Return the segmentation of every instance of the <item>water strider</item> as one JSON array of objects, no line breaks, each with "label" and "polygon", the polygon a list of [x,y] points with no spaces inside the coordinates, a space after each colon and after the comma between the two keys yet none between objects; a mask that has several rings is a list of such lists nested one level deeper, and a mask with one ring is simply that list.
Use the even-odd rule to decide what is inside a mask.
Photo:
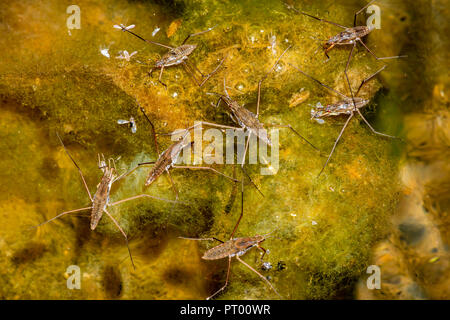
[{"label": "water strider", "polygon": [[[224,78],[224,94],[221,94],[212,92],[206,94],[215,95],[219,97],[215,106],[218,107],[222,100],[228,108],[232,120],[241,127],[221,126],[224,128],[231,128],[237,130],[244,130],[248,132],[248,136],[242,161],[241,168],[243,169],[251,135],[254,135],[267,145],[272,146],[271,140],[268,136],[263,123],[260,122],[259,117],[259,113],[261,90],[261,85],[262,83],[274,69],[280,60],[290,47],[290,45],[278,58],[272,68],[258,81],[258,90],[256,112],[255,114],[239,104],[238,102],[232,99],[228,93],[226,85],[226,79]],[[303,140],[316,150],[320,152],[315,146],[299,133],[289,124],[285,125],[279,124],[268,124],[267,126],[284,128],[288,128]],[[252,182],[261,194],[261,193],[252,180]]]},{"label": "water strider", "polygon": [[[176,201],[143,194],[131,197],[111,203],[110,202],[110,193],[112,184],[124,176],[117,176],[114,160],[110,158],[107,165],[104,156],[102,155],[103,159],[100,158],[100,154],[98,154],[98,167],[102,170],[103,175],[95,193],[93,197],[84,178],[82,171],[68,151],[58,133],[56,134],[66,153],[78,170],[84,186],[91,202],[91,206],[63,212],[52,218],[36,226],[37,227],[41,226],[56,219],[68,214],[87,210],[91,210],[91,217],[90,226],[91,230],[95,230],[104,213],[110,218],[122,234],[124,236],[133,267],[135,267],[128,243],[128,237],[114,217],[108,212],[107,208],[128,201],[144,197],[175,203]],[[114,165],[115,166],[111,166],[111,159]]]},{"label": "water strider", "polygon": [[[161,69],[158,80],[161,84],[167,88],[167,85],[161,81],[164,68],[181,64],[194,81],[199,87],[202,87],[210,77],[216,73],[222,64],[225,58],[223,58],[214,70],[205,76],[193,63],[192,65],[188,62],[189,56],[196,48],[197,44],[186,44],[187,40],[192,37],[206,33],[214,29],[213,27],[201,32],[191,34],[187,36],[180,46],[173,47],[156,42],[144,39],[144,38],[129,30],[131,28],[120,25],[114,25],[114,28],[121,29],[148,43],[160,46],[170,50],[160,58],[162,59],[156,61],[154,66],[151,69],[149,73],[151,75],[155,69]],[[195,71],[200,75],[200,79],[196,78]]]},{"label": "water strider", "polygon": [[329,59],[328,52],[336,46],[347,45],[352,45],[352,48],[349,54],[344,72],[354,104],[355,111],[357,109],[356,102],[353,98],[353,94],[347,72],[357,43],[361,43],[364,47],[374,58],[378,60],[392,59],[408,57],[404,55],[400,56],[378,57],[367,46],[361,39],[366,36],[374,30],[374,26],[356,26],[357,16],[376,0],[372,0],[361,9],[354,14],[354,18],[353,27],[348,27],[326,20],[316,17],[302,11],[297,10],[292,6],[286,3],[285,4],[288,9],[291,9],[296,12],[312,18],[322,22],[328,23],[343,29],[343,31],[325,41],[323,45],[326,57]]},{"label": "water strider", "polygon": [[209,170],[225,177],[235,182],[239,181],[227,175],[226,175],[211,167],[203,166],[186,166],[176,165],[179,155],[184,148],[194,143],[193,141],[186,142],[185,139],[190,130],[202,124],[208,124],[215,127],[215,124],[206,122],[201,122],[185,129],[185,133],[175,142],[160,154],[154,126],[142,107],[140,109],[151,126],[152,133],[157,154],[159,155],[157,160],[153,161],[140,163],[123,175],[123,177],[129,174],[138,168],[144,165],[155,165],[150,171],[145,182],[145,186],[149,186],[161,176],[165,172],[167,173],[177,199],[179,195],[178,191],[174,183],[169,170],[172,168],[186,169]]},{"label": "water strider", "polygon": [[243,216],[244,210],[244,191],[243,182],[242,180],[241,195],[241,213],[228,241],[223,241],[215,237],[207,238],[195,238],[179,237],[179,238],[188,240],[207,241],[215,240],[222,243],[208,250],[203,254],[202,259],[207,260],[216,260],[228,258],[228,264],[226,280],[224,285],[218,290],[206,299],[209,300],[225,289],[228,285],[231,267],[231,260],[234,256],[240,262],[254,272],[269,285],[270,288],[281,298],[281,296],[267,278],[266,278],[254,268],[239,258],[252,248],[255,247],[262,251],[261,262],[262,262],[267,250],[260,245],[273,231],[269,234],[246,237],[233,238],[236,231]]}]

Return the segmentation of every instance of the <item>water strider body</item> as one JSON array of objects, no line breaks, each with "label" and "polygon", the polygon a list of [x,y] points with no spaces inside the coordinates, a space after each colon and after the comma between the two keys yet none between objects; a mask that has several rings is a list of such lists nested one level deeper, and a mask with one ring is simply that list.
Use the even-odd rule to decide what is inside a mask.
[{"label": "water strider body", "polygon": [[371,101],[369,100],[358,97],[354,97],[354,101],[350,98],[347,97],[342,100],[335,103],[330,104],[323,106],[320,104],[316,105],[314,110],[311,110],[311,119],[321,119],[325,117],[343,115],[348,115],[352,114],[355,110],[355,108],[360,109],[368,104]]},{"label": "water strider body", "polygon": [[[181,45],[177,47],[173,47],[145,39],[122,25],[116,25],[113,27],[123,30],[148,43],[160,46],[170,50],[162,56],[161,59],[157,60],[149,73],[151,75],[155,69],[161,69],[158,80],[163,86],[167,87],[167,85],[161,81],[164,68],[178,65],[182,65],[198,86],[202,87],[211,76],[216,73],[222,64],[225,58],[224,58],[210,74],[204,75],[193,63],[192,65],[188,63],[189,56],[193,53],[197,46],[196,44],[186,44],[187,40],[191,37],[203,34],[212,30],[214,27],[208,29],[200,32],[188,35]],[[195,71],[200,75],[200,79],[196,78]]]}]

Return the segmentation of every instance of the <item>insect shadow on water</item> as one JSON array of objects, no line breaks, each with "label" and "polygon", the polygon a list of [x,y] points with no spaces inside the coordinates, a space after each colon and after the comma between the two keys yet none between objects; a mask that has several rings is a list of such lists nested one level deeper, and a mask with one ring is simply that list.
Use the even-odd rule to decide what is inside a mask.
[{"label": "insect shadow on water", "polygon": [[[215,95],[219,97],[216,104],[212,106],[218,108],[222,100],[228,108],[230,113],[229,114],[233,121],[241,127],[222,126],[220,127],[247,131],[248,135],[243,157],[241,163],[241,168],[261,195],[263,195],[257,186],[253,182],[244,169],[245,160],[251,135],[256,136],[261,141],[269,146],[272,146],[272,142],[268,136],[263,123],[260,122],[259,117],[259,113],[261,90],[261,84],[275,68],[278,63],[283,56],[289,49],[290,45],[278,58],[272,68],[258,81],[258,89],[256,110],[256,114],[250,111],[231,98],[227,90],[226,81],[224,77],[224,94],[210,92],[206,93],[210,95]],[[289,129],[308,144],[316,150],[320,152],[321,151],[299,133],[289,124],[285,125],[281,124],[266,124],[266,126],[272,127],[285,128]]]},{"label": "insect shadow on water", "polygon": [[281,298],[281,296],[267,278],[266,278],[254,268],[239,258],[252,248],[256,247],[263,252],[261,259],[261,264],[267,251],[260,244],[268,238],[274,231],[264,235],[258,235],[247,237],[232,238],[236,232],[244,212],[244,184],[242,180],[241,185],[241,212],[237,222],[230,236],[229,240],[225,242],[215,237],[207,238],[198,238],[178,237],[182,239],[201,241],[218,241],[220,244],[206,251],[202,257],[205,260],[215,260],[228,258],[228,264],[226,280],[224,285],[218,290],[206,299],[209,300],[224,290],[228,285],[231,267],[231,259],[234,257],[243,264],[255,273],[268,284],[271,289]]},{"label": "insect shadow on water", "polygon": [[[66,153],[78,170],[84,186],[91,202],[91,206],[72,210],[63,212],[52,218],[36,226],[36,228],[63,216],[67,214],[88,210],[91,210],[91,217],[90,226],[91,230],[95,230],[104,213],[110,218],[121,233],[124,236],[131,261],[134,269],[135,267],[128,241],[128,237],[114,217],[108,212],[107,207],[111,207],[128,201],[145,197],[173,203],[178,202],[171,200],[144,194],[138,195],[110,203],[110,191],[113,183],[121,179],[125,175],[117,176],[117,172],[114,159],[108,159],[108,165],[103,155],[101,160],[99,153],[98,156],[98,167],[102,170],[103,175],[95,193],[93,197],[88,187],[81,169],[75,161],[65,146],[58,133],[57,136]],[[111,160],[112,160],[113,166],[111,166]]]},{"label": "insect shadow on water", "polygon": [[384,66],[373,74],[368,77],[363,79],[355,94],[355,96],[349,97],[336,90],[314,78],[297,67],[290,64],[293,68],[314,81],[320,85],[332,91],[342,97],[343,100],[325,106],[317,105],[315,110],[311,112],[312,119],[320,119],[331,116],[348,115],[348,117],[337,138],[329,155],[318,176],[320,176],[328,164],[342,135],[353,116],[357,112],[371,130],[375,134],[390,138],[399,138],[394,136],[389,135],[376,131],[363,115],[359,109],[369,104],[370,100],[364,99],[357,96],[364,84],[386,68],[386,66]]},{"label": "insect shadow on water", "polygon": [[[145,181],[145,186],[148,187],[155,181],[165,172],[166,172],[168,176],[177,200],[179,197],[179,193],[171,176],[170,171],[171,168],[200,170],[208,170],[225,177],[234,182],[240,181],[223,173],[211,167],[205,166],[184,166],[176,164],[181,151],[195,142],[193,141],[185,141],[187,136],[191,130],[203,124],[208,124],[215,127],[215,123],[200,122],[183,130],[185,132],[180,138],[161,153],[159,151],[159,146],[157,140],[155,128],[149,117],[147,115],[142,107],[139,108],[149,123],[151,127],[153,137],[156,151],[158,155],[158,159],[156,161],[152,161],[139,163],[127,172],[122,177],[127,176],[135,170],[145,165],[155,165],[150,171]],[[159,134],[162,135],[172,135],[170,134]]]},{"label": "insect shadow on water", "polygon": [[[167,85],[161,81],[164,68],[181,64],[196,84],[201,87],[208,81],[210,77],[216,73],[225,59],[224,57],[217,66],[211,73],[204,75],[193,63],[189,63],[189,55],[197,48],[197,44],[185,44],[192,37],[200,35],[209,32],[215,28],[215,26],[200,32],[191,34],[187,36],[180,46],[174,47],[148,40],[129,30],[132,28],[122,25],[114,25],[114,28],[125,31],[146,42],[152,44],[163,47],[170,50],[162,56],[160,60],[157,60],[150,70],[149,75],[151,76],[154,70],[161,69],[158,80],[163,86],[167,88]],[[196,73],[201,76],[199,80],[195,73]]]}]

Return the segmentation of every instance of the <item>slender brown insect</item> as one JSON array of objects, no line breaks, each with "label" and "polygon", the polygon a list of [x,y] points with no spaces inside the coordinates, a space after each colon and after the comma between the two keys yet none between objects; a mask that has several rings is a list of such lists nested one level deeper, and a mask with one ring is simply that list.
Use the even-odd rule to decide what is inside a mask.
[{"label": "slender brown insect", "polygon": [[231,266],[231,260],[234,256],[240,262],[254,272],[269,285],[270,288],[281,298],[281,296],[269,281],[260,273],[240,258],[243,255],[252,248],[256,247],[263,252],[261,259],[262,261],[267,251],[260,245],[273,231],[271,233],[263,235],[258,235],[247,237],[233,238],[236,231],[243,216],[244,208],[244,190],[243,183],[242,181],[241,198],[241,212],[238,220],[232,232],[229,240],[225,242],[215,237],[209,238],[194,238],[178,237],[182,239],[202,241],[205,240],[214,240],[222,243],[206,251],[202,257],[202,259],[209,260],[215,260],[228,258],[228,265],[226,281],[224,285],[217,291],[207,298],[208,301],[226,288],[228,284]]},{"label": "slender brown insect", "polygon": [[354,22],[353,27],[348,27],[323,19],[316,17],[302,11],[298,10],[291,5],[284,3],[288,9],[291,9],[296,12],[317,20],[323,22],[331,24],[345,30],[343,31],[325,41],[323,45],[325,52],[326,57],[329,59],[328,52],[336,46],[345,45],[353,45],[354,48],[359,41],[365,48],[368,52],[378,60],[399,58],[404,56],[377,57],[364,43],[361,39],[366,36],[374,30],[374,26],[356,26],[357,16],[362,12],[376,0],[372,0],[366,5],[361,9],[354,14]]},{"label": "slender brown insect", "polygon": [[156,161],[144,162],[139,164],[123,175],[126,176],[138,168],[144,165],[149,165],[153,164],[154,166],[150,171],[145,182],[145,186],[149,186],[161,176],[165,172],[167,173],[177,199],[179,194],[177,189],[174,183],[169,170],[172,168],[202,170],[209,170],[215,173],[223,176],[235,182],[240,181],[226,175],[211,167],[203,166],[186,166],[176,165],[179,156],[182,150],[192,144],[194,142],[186,142],[185,139],[190,130],[202,124],[207,124],[212,126],[216,126],[215,124],[206,122],[201,122],[185,129],[185,134],[183,135],[175,142],[160,154],[154,126],[142,107],[140,109],[151,126],[156,151],[159,156]]},{"label": "slender brown insect", "polygon": [[[264,124],[259,121],[259,111],[261,91],[261,85],[262,83],[274,69],[282,57],[290,47],[290,45],[278,58],[273,66],[258,83],[258,94],[257,98],[256,115],[231,98],[228,93],[226,85],[226,80],[224,77],[224,90],[225,94],[213,93],[207,93],[207,94],[220,96],[219,97],[215,107],[219,106],[222,100],[228,108],[232,120],[241,127],[237,127],[221,126],[225,128],[231,128],[237,130],[246,130],[248,134],[247,142],[245,148],[241,166],[242,169],[244,166],[246,155],[248,148],[251,135],[254,135],[269,146],[273,146],[267,134],[267,132],[264,128]],[[276,124],[268,124],[267,126],[273,127],[288,128],[312,147],[320,152],[315,146],[293,128],[290,124],[286,125]],[[260,193],[259,189],[257,188]]]},{"label": "slender brown insect", "polygon": [[[61,217],[66,214],[78,212],[86,210],[91,210],[91,217],[90,226],[91,230],[95,230],[104,212],[110,218],[122,234],[124,236],[133,267],[135,267],[129,246],[127,236],[114,217],[108,212],[107,208],[128,201],[144,197],[175,203],[176,201],[161,198],[143,194],[131,197],[118,201],[110,203],[110,193],[112,184],[124,176],[117,176],[114,160],[110,158],[107,166],[104,155],[102,160],[99,153],[98,158],[98,167],[102,170],[103,175],[95,193],[94,196],[92,196],[84,178],[82,171],[68,151],[58,133],[56,134],[66,153],[78,170],[84,186],[91,202],[91,206],[73,210],[63,212],[52,218],[36,226],[37,227],[41,226],[56,219]],[[112,160],[114,166],[111,166],[111,160]]]},{"label": "slender brown insect", "polygon": [[344,72],[354,104],[355,110],[357,109],[356,102],[353,98],[353,94],[347,72],[357,42],[361,43],[364,47],[374,58],[378,60],[393,59],[407,57],[406,55],[385,57],[377,57],[366,45],[361,39],[366,36],[375,29],[373,26],[356,26],[357,16],[376,0],[372,0],[361,9],[354,14],[354,20],[353,27],[348,27],[326,20],[319,18],[298,10],[286,3],[284,3],[288,9],[291,9],[298,13],[302,14],[322,22],[328,23],[343,29],[343,31],[327,40],[323,45],[326,57],[329,59],[328,52],[336,46],[347,45],[352,45]]},{"label": "slender brown insect", "polygon": [[371,130],[374,133],[385,137],[394,138],[398,138],[396,137],[382,133],[375,130],[361,113],[360,109],[368,104],[370,101],[362,98],[356,97],[363,85],[387,67],[384,66],[376,72],[362,81],[356,92],[355,97],[349,97],[314,78],[298,68],[290,64],[294,68],[320,85],[336,93],[344,99],[335,103],[327,105],[325,107],[320,104],[316,106],[315,110],[311,110],[311,115],[312,119],[321,119],[326,117],[344,115],[349,115],[335,142],[326,162],[322,168],[318,176],[323,172],[329,161],[343,133],[352,117],[354,116],[355,112],[358,113],[363,120]]},{"label": "slender brown insect", "polygon": [[[145,39],[142,37],[131,31],[123,25],[114,25],[115,28],[121,29],[148,43],[160,46],[170,50],[160,58],[162,59],[156,61],[154,66],[150,69],[149,75],[151,76],[154,70],[161,69],[158,80],[161,84],[167,87],[167,85],[161,81],[164,68],[181,64],[194,81],[199,87],[202,87],[210,77],[216,73],[222,64],[225,58],[223,58],[215,69],[209,74],[205,75],[193,64],[188,63],[189,55],[196,49],[197,45],[195,44],[186,44],[187,40],[192,37],[203,34],[210,31],[216,27],[210,28],[204,31],[188,35],[181,45],[177,47],[173,47]],[[196,78],[195,71],[200,75],[200,79]]]}]

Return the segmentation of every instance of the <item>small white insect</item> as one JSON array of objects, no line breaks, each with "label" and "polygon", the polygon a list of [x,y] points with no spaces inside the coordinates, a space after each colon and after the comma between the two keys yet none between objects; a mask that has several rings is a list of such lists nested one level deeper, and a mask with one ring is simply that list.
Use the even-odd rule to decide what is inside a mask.
[{"label": "small white insect", "polygon": [[121,125],[126,124],[131,128],[131,132],[134,134],[135,132],[136,134],[137,128],[135,121],[133,117],[129,117],[131,118],[128,120],[123,120],[121,119],[117,120],[117,123]]},{"label": "small white insect", "polygon": [[135,51],[130,54],[129,54],[127,50],[122,50],[124,51],[119,51],[119,56],[116,56],[116,59],[125,59],[126,61],[130,61],[131,57],[137,53],[137,51]]},{"label": "small white insect", "polygon": [[[114,25],[113,27],[117,29],[120,29],[124,31],[127,30],[129,30],[135,27],[134,23],[133,25],[130,25],[126,27],[122,24],[119,25]],[[122,29],[126,29],[124,30]]]},{"label": "small white insect", "polygon": [[312,223],[312,225],[317,225],[318,223],[317,222],[313,220]]},{"label": "small white insect", "polygon": [[153,31],[152,33],[152,37],[153,37],[160,31],[160,27],[156,27]]}]

